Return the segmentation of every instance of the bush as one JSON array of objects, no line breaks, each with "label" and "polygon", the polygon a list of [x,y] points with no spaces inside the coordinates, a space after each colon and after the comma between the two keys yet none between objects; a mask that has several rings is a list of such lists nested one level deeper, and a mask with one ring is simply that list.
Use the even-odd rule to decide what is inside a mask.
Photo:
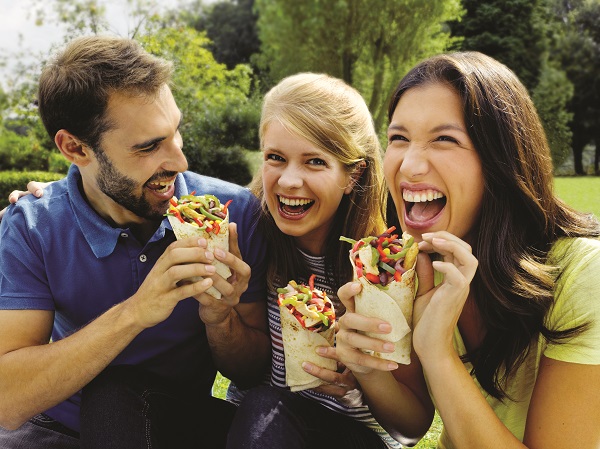
[{"label": "bush", "polygon": [[48,160],[52,152],[44,148],[29,135],[21,135],[9,130],[5,129],[0,131],[0,170],[48,170]]},{"label": "bush", "polygon": [[226,148],[220,148],[215,151],[208,150],[198,151],[188,146],[184,151],[187,158],[190,170],[200,174],[210,176],[244,186],[248,184],[252,178],[252,175],[248,161],[244,154],[244,150],[238,146]]},{"label": "bush", "polygon": [[8,195],[14,190],[22,190],[26,189],[27,183],[32,180],[43,182],[53,181],[64,178],[65,174],[40,171],[22,171],[18,172],[14,171],[0,171],[0,208],[3,208],[9,204],[8,199]]}]

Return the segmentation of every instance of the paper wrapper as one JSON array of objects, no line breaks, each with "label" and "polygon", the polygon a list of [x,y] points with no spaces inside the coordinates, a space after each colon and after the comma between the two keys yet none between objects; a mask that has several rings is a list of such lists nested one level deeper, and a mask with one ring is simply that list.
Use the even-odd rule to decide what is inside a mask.
[{"label": "paper wrapper", "polygon": [[[217,248],[227,251],[229,250],[229,212],[227,212],[227,216],[220,224],[220,230],[218,234],[212,232],[208,232],[186,222],[182,223],[175,216],[168,216],[168,218],[176,237],[179,240],[192,237],[203,238],[207,239],[207,250],[212,251]],[[225,279],[229,278],[232,274],[228,266],[217,260],[212,261],[216,269],[216,273]],[[206,292],[218,300],[222,295],[218,290],[211,286]],[[194,278],[188,279],[192,282],[196,282],[204,279],[200,276]]]},{"label": "paper wrapper", "polygon": [[367,332],[367,336],[393,342],[395,346],[395,351],[391,353],[372,352],[373,356],[403,364],[410,364],[410,358],[412,343],[412,315],[415,292],[415,271],[414,267],[402,274],[401,282],[394,281],[389,284],[385,290],[378,287],[369,282],[365,277],[356,278],[356,268],[354,264],[354,258],[351,254],[350,260],[354,268],[355,277],[362,285],[362,290],[355,298],[355,311],[363,316],[379,318],[391,324],[392,332],[388,334],[371,333]]},{"label": "paper wrapper", "polygon": [[322,332],[312,332],[304,328],[300,323],[285,306],[280,306],[281,325],[285,359],[286,383],[292,391],[299,391],[313,388],[328,383],[304,371],[302,367],[302,362],[310,362],[320,367],[335,371],[337,367],[337,361],[318,355],[315,351],[317,346],[334,346],[335,330],[333,326]]}]

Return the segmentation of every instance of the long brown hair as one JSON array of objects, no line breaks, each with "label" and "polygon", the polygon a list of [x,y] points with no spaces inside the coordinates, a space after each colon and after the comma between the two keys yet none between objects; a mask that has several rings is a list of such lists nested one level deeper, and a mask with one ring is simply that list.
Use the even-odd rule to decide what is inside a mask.
[{"label": "long brown hair", "polygon": [[495,398],[505,398],[506,380],[520,366],[528,352],[531,342],[541,334],[550,341],[558,342],[584,331],[585,325],[561,331],[546,328],[544,320],[554,301],[554,289],[559,273],[557,268],[548,264],[548,251],[559,237],[600,236],[600,225],[593,215],[580,213],[569,207],[554,195],[550,150],[538,115],[527,91],[512,71],[494,59],[477,52],[462,52],[432,57],[418,64],[403,78],[392,96],[388,113],[390,121],[401,96],[410,88],[431,83],[443,83],[452,87],[462,99],[466,129],[481,159],[485,188],[472,251],[479,261],[479,268],[471,286],[487,332],[481,346],[464,357],[473,364],[473,371],[482,387]]},{"label": "long brown hair", "polygon": [[[352,269],[348,259],[349,246],[339,241],[339,235],[357,239],[383,231],[384,225],[385,193],[381,159],[381,149],[370,112],[359,92],[341,80],[323,74],[301,73],[286,78],[268,92],[263,103],[260,128],[261,148],[266,129],[274,121],[278,121],[291,132],[309,141],[317,147],[331,154],[344,165],[349,174],[364,164],[364,169],[354,185],[352,192],[344,196],[334,216],[333,222],[324,250],[326,271],[329,278],[334,280],[336,287],[352,279]],[[280,286],[299,276],[309,277],[304,262],[296,249],[294,238],[284,234],[278,229],[266,205],[260,170],[249,187],[262,203],[261,225],[269,238],[269,262],[267,277],[270,288]]]}]

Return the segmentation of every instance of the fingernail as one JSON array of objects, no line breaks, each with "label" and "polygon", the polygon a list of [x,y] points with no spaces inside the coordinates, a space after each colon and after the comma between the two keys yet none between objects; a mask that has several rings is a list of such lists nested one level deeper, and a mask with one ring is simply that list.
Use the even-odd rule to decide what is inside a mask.
[{"label": "fingernail", "polygon": [[202,280],[202,285],[205,287],[210,287],[212,284],[212,279],[208,278],[206,278]]},{"label": "fingernail", "polygon": [[361,284],[357,282],[354,282],[351,287],[352,288],[352,292],[356,294],[360,292],[361,288]]},{"label": "fingernail", "polygon": [[326,348],[320,346],[316,348],[316,352],[321,355],[323,355],[327,353],[327,352]]},{"label": "fingernail", "polygon": [[311,364],[307,363],[308,362],[303,362],[302,365],[301,365],[304,370],[308,372],[312,372],[312,368]]},{"label": "fingernail", "polygon": [[212,261],[214,258],[214,254],[212,252],[208,251],[205,252],[205,257],[210,261]]},{"label": "fingernail", "polygon": [[41,189],[39,189],[35,191],[34,195],[37,197],[38,197],[42,196],[43,192],[43,190]]},{"label": "fingernail", "polygon": [[383,349],[386,351],[393,352],[395,348],[394,344],[388,342],[383,345]]},{"label": "fingernail", "polygon": [[423,239],[427,239],[431,237],[432,235],[432,233],[423,233],[422,236]]},{"label": "fingernail", "polygon": [[201,238],[199,239],[198,240],[198,245],[201,247],[205,247],[207,246],[207,242],[206,239],[202,238]]},{"label": "fingernail", "polygon": [[225,258],[225,252],[223,250],[219,249],[215,249],[214,254],[219,258]]},{"label": "fingernail", "polygon": [[392,328],[390,324],[386,323],[383,323],[379,325],[378,328],[380,331],[388,333],[392,331]]},{"label": "fingernail", "polygon": [[214,274],[216,271],[216,267],[215,267],[212,265],[206,265],[205,268],[208,274],[209,273]]},{"label": "fingernail", "polygon": [[394,370],[398,368],[398,364],[394,363],[389,363],[387,366],[389,370]]}]

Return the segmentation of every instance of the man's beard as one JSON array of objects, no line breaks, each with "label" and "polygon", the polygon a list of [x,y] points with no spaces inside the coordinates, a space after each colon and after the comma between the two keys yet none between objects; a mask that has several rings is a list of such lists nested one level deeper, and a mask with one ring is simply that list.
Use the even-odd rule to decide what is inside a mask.
[{"label": "man's beard", "polygon": [[[168,205],[168,199],[163,204],[152,206],[143,194],[136,196],[135,192],[138,185],[136,181],[121,173],[112,163],[102,149],[95,149],[95,155],[99,165],[99,170],[96,181],[100,190],[114,201],[128,210],[140,217],[151,220],[162,220]],[[177,174],[176,172],[161,172],[152,176],[147,182],[157,179],[171,178]]]}]

